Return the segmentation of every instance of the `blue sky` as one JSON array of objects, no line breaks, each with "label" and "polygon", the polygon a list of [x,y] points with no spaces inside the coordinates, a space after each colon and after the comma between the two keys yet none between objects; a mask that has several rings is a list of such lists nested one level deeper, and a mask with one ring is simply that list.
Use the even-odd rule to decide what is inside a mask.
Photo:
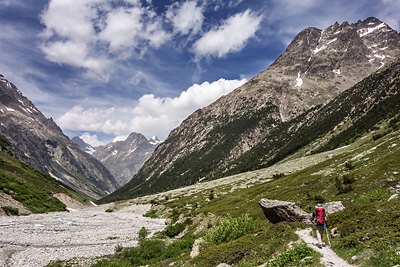
[{"label": "blue sky", "polygon": [[269,66],[286,48],[292,39],[303,29],[311,26],[323,29],[337,21],[353,23],[371,16],[377,17],[399,32],[400,18],[400,0],[247,0],[203,0],[197,1],[133,0],[0,0],[0,73],[13,83],[48,117],[52,117],[68,136],[82,136],[84,140],[94,145],[104,144],[113,140],[122,140],[132,132],[139,132],[148,137],[155,135],[164,140],[170,131],[195,110],[211,103],[224,94],[228,93]]}]

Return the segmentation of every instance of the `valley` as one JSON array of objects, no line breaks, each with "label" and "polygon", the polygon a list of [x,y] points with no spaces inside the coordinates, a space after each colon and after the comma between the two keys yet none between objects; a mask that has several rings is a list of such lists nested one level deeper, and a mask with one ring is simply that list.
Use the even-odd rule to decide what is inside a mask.
[{"label": "valley", "polygon": [[37,214],[26,216],[0,216],[0,266],[44,266],[52,260],[69,260],[76,257],[85,258],[85,262],[91,262],[95,257],[113,254],[116,246],[137,246],[138,232],[144,226],[152,233],[162,230],[165,226],[164,219],[152,219],[141,216],[152,206],[148,205],[132,205],[115,212],[105,212],[111,205],[105,205],[94,207],[89,207],[79,210],[72,210],[68,212],[57,212],[45,214]]}]

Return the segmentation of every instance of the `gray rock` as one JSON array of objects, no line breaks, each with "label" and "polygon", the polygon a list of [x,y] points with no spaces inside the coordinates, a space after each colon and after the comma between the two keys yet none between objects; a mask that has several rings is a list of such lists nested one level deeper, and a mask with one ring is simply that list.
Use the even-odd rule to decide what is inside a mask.
[{"label": "gray rock", "polygon": [[225,263],[222,263],[216,266],[217,267],[230,267],[232,266]]},{"label": "gray rock", "polygon": [[389,201],[394,200],[400,197],[399,196],[397,193],[393,195],[387,200]]},{"label": "gray rock", "polygon": [[331,229],[331,234],[332,238],[335,238],[340,236],[340,234],[338,230],[337,231],[337,227]]},{"label": "gray rock", "polygon": [[310,217],[311,219],[311,215],[307,213],[292,203],[290,202],[274,200],[264,199],[259,200],[259,204],[268,220],[273,223],[278,223],[283,221],[292,222],[301,222],[311,224]]},{"label": "gray rock", "polygon": [[314,257],[308,256],[300,260],[300,263],[304,264],[306,261],[306,260],[311,259]]},{"label": "gray rock", "polygon": [[338,212],[345,209],[341,201],[337,201],[333,202],[330,202],[323,204],[323,208],[325,209],[326,214],[330,214]]},{"label": "gray rock", "polygon": [[200,246],[204,241],[204,239],[202,238],[198,238],[200,239],[196,239],[193,245],[192,250],[190,254],[191,258],[193,258],[199,255],[200,251]]},{"label": "gray rock", "polygon": [[400,193],[400,184],[398,184],[390,188],[393,190],[397,192],[398,193]]}]

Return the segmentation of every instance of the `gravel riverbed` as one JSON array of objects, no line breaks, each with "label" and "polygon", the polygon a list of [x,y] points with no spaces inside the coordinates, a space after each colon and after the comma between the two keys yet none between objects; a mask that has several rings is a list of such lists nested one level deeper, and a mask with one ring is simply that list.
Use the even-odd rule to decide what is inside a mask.
[{"label": "gravel riverbed", "polygon": [[52,260],[64,260],[79,257],[92,257],[107,255],[113,253],[117,244],[126,247],[131,247],[137,245],[137,234],[142,227],[146,227],[152,234],[165,228],[165,219],[153,219],[141,216],[150,209],[151,205],[138,205],[134,204],[113,212],[104,212],[109,206],[105,205],[66,212],[60,212],[44,214],[37,214],[26,216],[0,216],[0,266],[23,266],[27,267],[34,266],[44,266]]}]

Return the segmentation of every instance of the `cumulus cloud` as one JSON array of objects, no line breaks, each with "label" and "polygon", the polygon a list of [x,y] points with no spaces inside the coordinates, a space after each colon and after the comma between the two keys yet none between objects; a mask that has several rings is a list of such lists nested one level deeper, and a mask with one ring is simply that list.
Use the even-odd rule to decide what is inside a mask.
[{"label": "cumulus cloud", "polygon": [[99,140],[97,135],[95,134],[93,134],[93,135],[87,132],[86,132],[79,137],[84,141],[84,142],[93,146],[94,147],[96,147],[101,146],[106,144],[106,143]]},{"label": "cumulus cloud", "polygon": [[197,34],[201,30],[204,18],[203,13],[203,6],[198,6],[196,1],[189,1],[181,3],[178,2],[171,5],[167,11],[166,16],[171,21],[176,32],[185,35],[190,33]]},{"label": "cumulus cloud", "polygon": [[207,82],[193,85],[177,97],[171,98],[167,97],[165,98],[157,97],[152,94],[143,95],[136,103],[128,107],[110,108],[106,109],[94,108],[90,108],[86,109],[79,105],[74,107],[56,120],[58,125],[65,130],[79,130],[86,131],[101,132],[118,136],[124,136],[128,135],[132,132],[138,132],[148,136],[156,135],[164,139],[170,131],[177,126],[187,117],[196,110],[205,106],[213,102],[223,95],[242,85],[247,80],[230,80],[220,79],[211,83]]},{"label": "cumulus cloud", "polygon": [[382,20],[388,24],[394,29],[398,31],[400,30],[400,19],[398,13],[399,15],[400,7],[400,2],[397,0],[382,0],[383,6],[384,7],[380,9],[380,19]]},{"label": "cumulus cloud", "polygon": [[239,51],[244,47],[249,39],[255,36],[256,31],[259,29],[262,19],[262,15],[257,15],[249,10],[243,12],[232,16],[226,20],[219,26],[214,28],[205,34],[194,44],[193,48],[197,59],[204,57],[224,57],[226,54]]},{"label": "cumulus cloud", "polygon": [[[106,83],[117,64],[127,60],[143,60],[145,54],[152,49],[158,49],[169,42],[174,47],[191,47],[195,41],[192,51],[196,58],[212,56],[221,57],[229,53],[240,51],[259,28],[262,17],[248,10],[237,14],[225,20],[208,17],[205,25],[205,13],[210,11],[210,6],[204,2],[191,0],[176,2],[169,6],[165,12],[159,13],[150,1],[126,0],[117,1],[105,0],[83,0],[77,1],[51,0],[41,14],[40,19],[44,27],[39,36],[41,40],[40,48],[47,60],[55,63],[64,64],[85,70],[87,77],[96,78]],[[228,8],[233,8],[240,4],[243,0],[233,0],[223,4]],[[220,25],[202,35],[205,28],[211,28],[210,23]]]},{"label": "cumulus cloud", "polygon": [[164,31],[160,20],[151,9],[144,8],[138,0],[123,0],[124,4],[117,8],[113,7],[111,1],[105,0],[85,0],[75,1],[51,0],[48,6],[41,14],[41,23],[46,27],[39,35],[42,41],[40,47],[48,61],[85,69],[87,77],[94,77],[106,82],[113,70],[113,66],[119,61],[130,57],[135,53],[141,56],[148,47],[158,48],[170,38],[170,34]]}]

